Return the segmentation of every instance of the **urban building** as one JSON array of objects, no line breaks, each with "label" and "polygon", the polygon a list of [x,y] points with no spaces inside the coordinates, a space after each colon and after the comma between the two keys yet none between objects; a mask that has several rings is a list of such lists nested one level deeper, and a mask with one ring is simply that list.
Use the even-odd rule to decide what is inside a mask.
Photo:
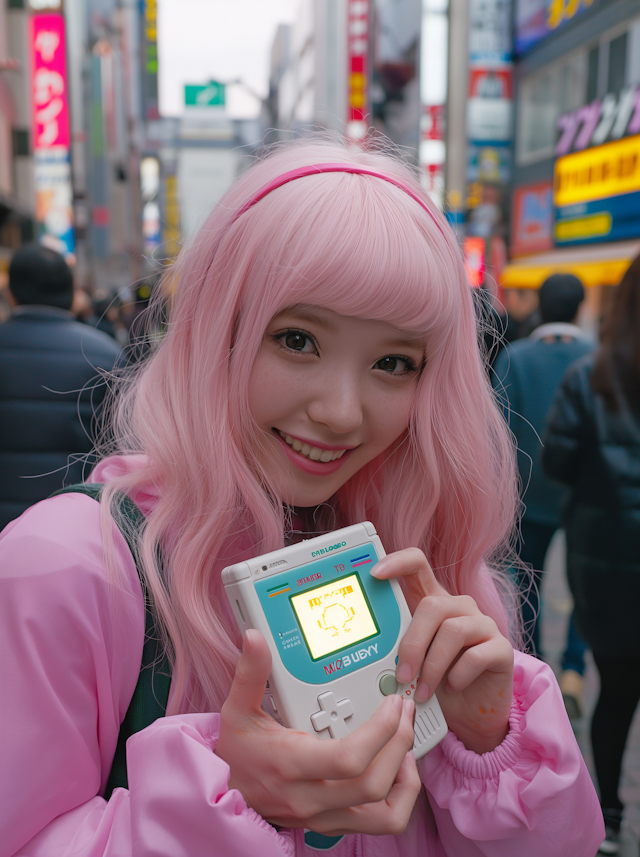
[{"label": "urban building", "polygon": [[[291,26],[278,30],[272,51],[271,86],[273,110],[270,124],[281,131],[298,131],[318,127],[343,131],[347,117],[347,83],[348,79],[347,28],[348,5],[352,0],[301,0],[296,18]],[[368,0],[361,0],[363,6],[368,7]]]},{"label": "urban building", "polygon": [[510,247],[512,261],[504,271],[503,284],[512,288],[536,288],[553,271],[571,271],[589,285],[586,323],[594,326],[609,289],[617,284],[630,260],[640,252],[640,9],[636,0],[582,0],[573,3],[518,0],[515,18],[515,45],[516,115]]}]

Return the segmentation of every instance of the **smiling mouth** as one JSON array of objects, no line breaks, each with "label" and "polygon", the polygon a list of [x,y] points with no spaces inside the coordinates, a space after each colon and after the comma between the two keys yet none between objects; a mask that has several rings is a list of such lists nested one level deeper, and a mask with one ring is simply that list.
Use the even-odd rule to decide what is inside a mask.
[{"label": "smiling mouth", "polygon": [[318,461],[324,463],[328,463],[336,460],[342,457],[347,450],[346,449],[338,450],[324,450],[302,442],[277,429],[275,429],[285,442],[299,454],[304,457],[313,461]]}]

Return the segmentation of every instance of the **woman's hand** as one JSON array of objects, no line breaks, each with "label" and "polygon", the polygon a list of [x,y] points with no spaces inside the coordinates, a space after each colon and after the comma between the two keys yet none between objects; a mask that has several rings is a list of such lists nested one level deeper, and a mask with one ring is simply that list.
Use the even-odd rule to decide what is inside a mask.
[{"label": "woman's hand", "polygon": [[229,787],[239,789],[247,803],[269,822],[286,827],[302,827],[333,835],[356,832],[375,834],[399,834],[405,829],[421,786],[412,752],[414,704],[395,696],[386,698],[368,722],[345,738],[333,740],[321,740],[309,734],[284,728],[261,709],[265,685],[271,671],[271,656],[265,638],[256,630],[246,632],[244,652],[238,662],[231,691],[221,711],[220,734],[215,753],[230,765]]},{"label": "woman's hand", "polygon": [[468,596],[451,596],[438,582],[424,554],[418,548],[409,548],[389,555],[378,562],[372,571],[373,576],[382,579],[404,577],[413,619],[400,645],[396,677],[399,683],[409,683],[419,674],[419,681],[414,698],[417,703],[426,701],[435,691],[449,727],[467,748],[480,754],[495,749],[507,734],[513,684],[513,649],[508,640],[502,636],[493,620],[481,613],[473,599]]}]

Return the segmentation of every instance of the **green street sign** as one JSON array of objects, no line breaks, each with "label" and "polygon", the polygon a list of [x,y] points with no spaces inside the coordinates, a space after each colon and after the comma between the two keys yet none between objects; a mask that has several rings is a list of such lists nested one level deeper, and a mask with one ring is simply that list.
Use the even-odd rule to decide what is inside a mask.
[{"label": "green street sign", "polygon": [[194,85],[186,84],[184,88],[185,90],[185,106],[190,107],[224,107],[225,103],[225,84],[215,81],[211,81],[204,85]]}]

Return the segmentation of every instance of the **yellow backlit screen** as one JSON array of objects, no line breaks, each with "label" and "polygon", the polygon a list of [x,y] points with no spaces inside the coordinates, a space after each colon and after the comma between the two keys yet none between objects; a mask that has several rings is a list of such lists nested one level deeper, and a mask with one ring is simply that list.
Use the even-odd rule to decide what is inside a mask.
[{"label": "yellow backlit screen", "polygon": [[358,577],[354,574],[291,597],[291,601],[306,639],[313,658],[317,659],[376,634],[378,631],[363,593]]}]

